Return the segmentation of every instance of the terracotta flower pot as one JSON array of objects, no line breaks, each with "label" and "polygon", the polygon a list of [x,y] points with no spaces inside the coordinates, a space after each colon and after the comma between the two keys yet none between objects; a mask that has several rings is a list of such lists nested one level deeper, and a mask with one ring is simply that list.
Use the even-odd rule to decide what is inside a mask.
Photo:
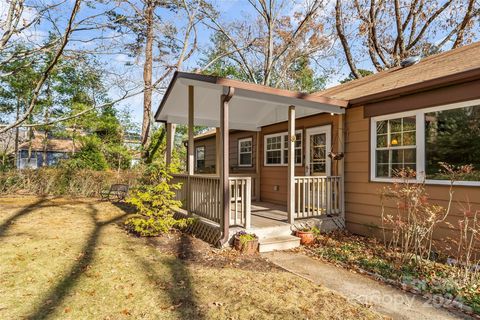
[{"label": "terracotta flower pot", "polygon": [[242,242],[238,236],[234,236],[234,248],[244,254],[249,254],[247,255],[255,254],[258,250],[258,239],[250,240],[242,243]]},{"label": "terracotta flower pot", "polygon": [[300,238],[300,243],[303,245],[307,245],[311,244],[315,241],[315,237],[313,232],[311,231],[296,231],[296,236]]}]

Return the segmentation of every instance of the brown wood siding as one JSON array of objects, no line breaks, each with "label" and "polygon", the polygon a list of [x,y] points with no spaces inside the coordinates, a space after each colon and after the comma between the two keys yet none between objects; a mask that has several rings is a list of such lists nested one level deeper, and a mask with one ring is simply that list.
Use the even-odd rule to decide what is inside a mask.
[{"label": "brown wood siding", "polygon": [[[256,132],[248,131],[235,131],[230,133],[229,140],[230,173],[255,173],[256,145]],[[209,137],[195,140],[194,147],[201,146],[205,146],[205,164],[206,172],[211,173],[215,173],[216,155],[216,139],[215,135]],[[244,138],[252,138],[252,166],[248,167],[238,167],[238,140],[242,139]]]},{"label": "brown wood siding", "polygon": [[477,99],[480,97],[480,80],[477,80],[469,82],[431,90],[420,93],[403,96],[397,98],[369,104],[365,108],[365,116],[368,117],[414,110],[424,108],[444,105],[454,103]]},{"label": "brown wood siding", "polygon": [[[364,107],[348,109],[346,115],[345,171],[345,210],[347,229],[352,232],[360,235],[382,237],[381,227],[381,215],[380,192],[382,188],[389,185],[384,183],[371,182],[369,170],[370,165],[369,144],[369,118],[364,118]],[[448,237],[457,236],[458,219],[463,215],[459,203],[469,199],[473,210],[480,210],[480,187],[456,186],[452,211],[448,221],[455,229],[449,228],[445,223],[434,236],[438,240]],[[449,192],[449,186],[428,185],[427,190],[430,200],[436,204],[445,206],[448,200]]]},{"label": "brown wood siding", "polygon": [[[260,136],[260,174],[261,178],[260,185],[260,192],[261,200],[283,205],[287,205],[287,176],[288,170],[287,165],[279,166],[264,166],[264,136],[269,134],[287,132],[288,126],[287,121],[262,128]],[[295,171],[295,176],[305,176],[305,129],[327,125],[331,125],[331,142],[333,151],[337,151],[338,139],[338,116],[327,114],[320,114],[318,115],[296,119],[296,130],[302,130],[302,158],[302,166],[296,166]],[[332,160],[332,175],[336,175],[336,167]]]}]

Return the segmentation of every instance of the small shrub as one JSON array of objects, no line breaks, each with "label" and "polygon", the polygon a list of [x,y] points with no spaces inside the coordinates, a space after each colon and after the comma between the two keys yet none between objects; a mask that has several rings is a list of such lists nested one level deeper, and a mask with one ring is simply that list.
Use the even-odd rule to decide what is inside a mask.
[{"label": "small shrub", "polygon": [[171,177],[165,169],[159,171],[161,177],[160,182],[154,185],[146,185],[138,188],[126,201],[134,206],[138,211],[137,216],[127,219],[125,222],[126,229],[131,232],[141,236],[156,236],[170,232],[174,227],[178,227],[182,228],[191,223],[191,219],[174,219],[174,210],[181,207],[181,202],[174,199],[175,194],[173,190],[177,190],[180,186],[176,184],[170,184]]},{"label": "small shrub", "polygon": [[241,244],[244,245],[248,242],[251,241],[258,239],[258,238],[255,234],[251,233],[248,233],[244,231],[240,231],[236,233],[236,237],[239,239]]}]

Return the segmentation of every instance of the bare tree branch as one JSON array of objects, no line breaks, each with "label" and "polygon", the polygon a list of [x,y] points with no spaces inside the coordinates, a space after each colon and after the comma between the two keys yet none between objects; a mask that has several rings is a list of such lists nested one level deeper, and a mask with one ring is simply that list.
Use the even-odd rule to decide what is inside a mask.
[{"label": "bare tree branch", "polygon": [[0,129],[0,133],[3,133],[17,126],[25,121],[33,111],[36,105],[38,98],[40,92],[45,82],[53,69],[62,55],[66,45],[67,45],[72,29],[72,25],[80,7],[81,0],[76,0],[72,10],[61,42],[59,47],[54,55],[52,60],[44,71],[39,79],[33,92],[31,100],[27,109],[16,121]]}]

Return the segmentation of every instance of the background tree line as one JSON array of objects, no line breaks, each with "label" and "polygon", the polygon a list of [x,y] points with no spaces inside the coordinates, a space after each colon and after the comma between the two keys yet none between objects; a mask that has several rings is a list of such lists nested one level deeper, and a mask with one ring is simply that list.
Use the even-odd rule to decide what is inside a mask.
[{"label": "background tree line", "polygon": [[[315,92],[337,82],[344,82],[398,66],[401,60],[412,55],[426,56],[468,44],[479,39],[480,4],[478,0],[353,0],[300,0],[296,1],[274,0],[245,0],[234,3],[230,10],[222,10],[216,0],[140,0],[104,1],[78,0],[71,2],[61,0],[47,4],[31,0],[10,0],[0,8],[2,19],[0,23],[0,134],[16,131],[14,143],[18,144],[18,130],[46,132],[45,137],[67,136],[78,142],[78,146],[98,153],[94,158],[106,159],[104,164],[94,164],[98,169],[124,167],[130,155],[126,150],[121,136],[128,132],[137,132],[140,137],[142,157],[148,162],[162,159],[165,132],[163,126],[154,124],[152,111],[165,90],[171,75],[176,70],[201,72],[276,87],[305,92]],[[142,100],[142,124],[133,123],[127,113],[120,113],[118,109],[133,99]],[[179,147],[184,139],[185,128],[178,127],[176,142]]]}]

